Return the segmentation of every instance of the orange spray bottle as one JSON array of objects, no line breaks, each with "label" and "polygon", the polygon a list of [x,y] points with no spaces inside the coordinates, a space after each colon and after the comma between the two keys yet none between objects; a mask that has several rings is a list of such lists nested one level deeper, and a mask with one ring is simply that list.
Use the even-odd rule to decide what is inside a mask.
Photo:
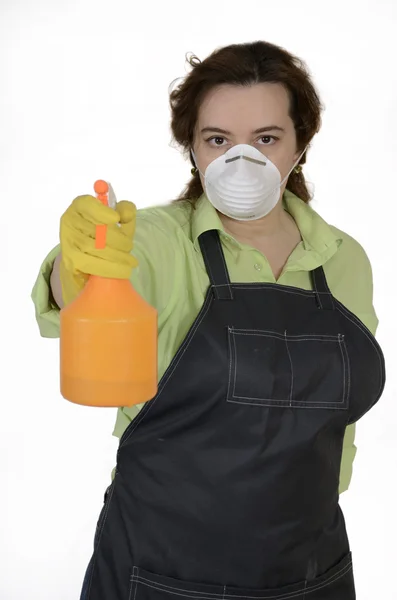
[{"label": "orange spray bottle", "polygon": [[[147,401],[154,397],[157,391],[157,312],[134,289],[129,280],[114,279],[90,276],[83,290],[75,300],[61,310],[60,317],[60,376],[61,394],[65,399],[78,404],[102,407],[115,407],[130,406]],[[99,179],[93,186],[99,201],[108,205],[109,184]],[[106,225],[98,225],[96,232],[96,248],[104,248],[106,243]]]}]

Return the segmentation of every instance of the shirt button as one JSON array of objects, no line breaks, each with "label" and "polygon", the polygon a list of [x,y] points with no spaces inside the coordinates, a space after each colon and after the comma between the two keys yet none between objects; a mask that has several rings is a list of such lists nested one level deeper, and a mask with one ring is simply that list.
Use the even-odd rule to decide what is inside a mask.
[{"label": "shirt button", "polygon": [[262,269],[262,265],[258,263],[257,262],[254,266],[254,267],[257,271],[261,271]]}]

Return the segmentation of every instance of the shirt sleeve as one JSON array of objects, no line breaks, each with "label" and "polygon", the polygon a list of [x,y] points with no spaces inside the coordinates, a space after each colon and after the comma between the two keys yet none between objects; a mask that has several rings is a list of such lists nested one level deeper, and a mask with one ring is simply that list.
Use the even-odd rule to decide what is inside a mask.
[{"label": "shirt sleeve", "polygon": [[339,486],[339,495],[348,490],[352,478],[353,468],[353,463],[356,455],[357,449],[354,442],[356,430],[356,424],[351,424],[346,429],[343,445],[342,458],[341,462]]},{"label": "shirt sleeve", "polygon": [[[132,271],[131,281],[136,291],[150,304],[158,310],[159,327],[167,316],[169,305],[168,301],[172,293],[173,279],[171,275],[175,261],[175,249],[173,243],[173,236],[161,227],[159,217],[152,223],[150,216],[142,214],[138,210],[136,233],[134,239],[133,255],[138,259],[138,267]],[[50,283],[50,279],[55,259],[60,252],[60,244],[50,251],[41,264],[31,295],[35,310],[36,320],[42,337],[55,338],[59,337],[60,323],[60,310],[52,296]]]},{"label": "shirt sleeve", "polygon": [[41,265],[31,294],[31,298],[34,304],[36,320],[39,328],[40,336],[48,338],[59,338],[59,309],[52,296],[50,284],[50,279],[55,259],[60,252],[60,246],[58,245],[50,251],[43,261]]},{"label": "shirt sleeve", "polygon": [[[331,289],[335,297],[354,314],[355,314],[375,337],[379,321],[373,303],[373,277],[371,263],[365,251],[359,243],[343,232],[343,241],[335,259],[339,261],[340,269],[334,269],[334,276],[327,277]],[[355,442],[356,424],[351,424],[346,429],[343,446],[340,475],[339,494],[345,492],[349,487],[352,477],[354,460],[357,452]],[[327,272],[327,264],[324,268]]]}]

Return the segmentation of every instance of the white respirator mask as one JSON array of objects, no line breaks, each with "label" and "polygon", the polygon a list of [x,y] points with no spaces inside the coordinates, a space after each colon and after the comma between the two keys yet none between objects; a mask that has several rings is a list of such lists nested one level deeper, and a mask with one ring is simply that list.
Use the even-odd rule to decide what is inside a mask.
[{"label": "white respirator mask", "polygon": [[[204,180],[204,185],[207,198],[218,211],[233,219],[244,221],[260,219],[268,214],[277,204],[280,198],[282,186],[298,163],[306,150],[304,150],[283,180],[277,167],[263,154],[253,146],[245,144],[240,144],[234,146],[209,164],[204,174],[198,169]],[[191,150],[197,168],[197,160],[193,150]]]}]

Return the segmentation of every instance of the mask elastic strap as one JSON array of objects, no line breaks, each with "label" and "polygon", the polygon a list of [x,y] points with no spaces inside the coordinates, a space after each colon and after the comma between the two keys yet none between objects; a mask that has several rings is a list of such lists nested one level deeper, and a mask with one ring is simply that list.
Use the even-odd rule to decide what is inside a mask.
[{"label": "mask elastic strap", "polygon": [[305,147],[305,148],[294,164],[291,169],[283,180],[281,181],[280,186],[281,187],[288,179],[290,175],[294,169],[298,164],[302,157],[306,151],[308,146]]}]

